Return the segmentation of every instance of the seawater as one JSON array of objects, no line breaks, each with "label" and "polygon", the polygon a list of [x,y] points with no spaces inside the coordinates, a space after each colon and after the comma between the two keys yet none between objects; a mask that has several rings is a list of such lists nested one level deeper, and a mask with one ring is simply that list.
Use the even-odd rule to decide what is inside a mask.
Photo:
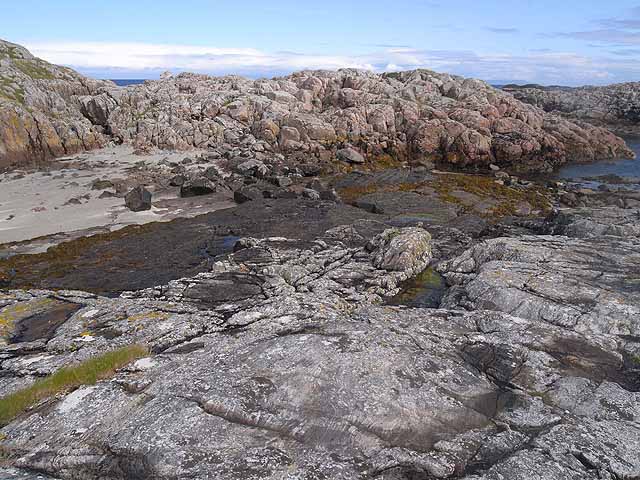
[{"label": "seawater", "polygon": [[636,137],[625,137],[624,139],[629,147],[636,153],[637,159],[605,160],[587,164],[572,164],[564,166],[556,172],[556,178],[581,182],[598,183],[608,183],[606,179],[601,182],[593,181],[598,177],[614,175],[631,179],[637,179],[630,186],[636,188],[640,187],[640,136]]}]

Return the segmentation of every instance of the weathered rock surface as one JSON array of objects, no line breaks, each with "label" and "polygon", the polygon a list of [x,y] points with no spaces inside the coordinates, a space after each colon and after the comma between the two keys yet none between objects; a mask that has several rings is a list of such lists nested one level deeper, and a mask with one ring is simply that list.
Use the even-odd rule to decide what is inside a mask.
[{"label": "weathered rock surface", "polygon": [[419,71],[382,75],[350,70],[336,72],[303,72],[279,79],[252,81],[236,77],[214,78],[200,75],[188,74],[129,88],[119,96],[119,104],[108,117],[109,130],[123,141],[145,144],[151,143],[162,148],[208,147],[223,143],[252,145],[290,155],[312,155],[323,161],[337,157],[356,164],[387,157],[412,160],[428,159],[461,165],[488,165],[492,163],[526,169],[544,169],[570,160],[604,158],[631,154],[622,141],[605,130],[571,123],[522,103],[482,82],[428,71]]},{"label": "weathered rock surface", "polygon": [[98,109],[93,105],[98,100],[93,98],[99,87],[114,86],[111,82],[93,80],[82,76],[70,69],[52,65],[33,56],[23,47],[0,40],[0,169],[22,164],[31,164],[53,157],[57,157],[103,146],[107,140],[100,125],[106,124],[106,120],[89,113]]},{"label": "weathered rock surface", "polygon": [[581,87],[577,88],[528,86],[523,87],[511,86],[504,89],[512,94],[519,100],[540,107],[546,111],[558,114],[573,120],[581,120],[596,125],[606,127],[619,133],[634,134],[640,133],[640,83],[634,82],[598,87]]},{"label": "weathered rock surface", "polygon": [[558,236],[527,236],[519,238],[497,238],[480,243],[460,256],[441,265],[440,269],[453,287],[443,302],[444,307],[460,307],[470,309],[488,309],[501,311],[525,318],[543,321],[562,327],[595,334],[637,335],[640,331],[640,243],[637,238],[595,238],[577,239]]},{"label": "weathered rock surface", "polygon": [[10,141],[0,149],[3,164],[26,158],[57,155],[100,145],[105,139],[129,143],[144,151],[152,147],[171,150],[222,146],[228,152],[244,149],[262,156],[277,153],[299,160],[312,158],[331,166],[337,156],[352,164],[410,160],[429,163],[435,161],[463,166],[494,164],[524,170],[545,170],[568,161],[633,156],[621,139],[601,128],[571,122],[519,101],[509,94],[495,89],[483,82],[424,70],[381,75],[354,70],[303,72],[271,80],[250,80],[237,77],[212,77],[187,73],[120,89],[111,83],[87,80],[69,70],[51,66],[34,58],[25,50],[4,42],[2,46],[2,138]]},{"label": "weathered rock surface", "polygon": [[[244,238],[236,243],[234,253],[216,258],[207,272],[113,298],[66,291],[6,291],[0,299],[0,314],[30,305],[42,314],[53,304],[69,302],[81,308],[54,331],[29,343],[9,344],[0,349],[3,392],[12,391],[57,368],[119,346],[136,343],[149,344],[152,355],[122,370],[116,377],[43,404],[2,429],[6,465],[63,478],[245,478],[364,479],[368,478],[565,479],[631,478],[640,475],[640,395],[638,268],[640,261],[637,239],[624,236],[517,236],[483,241],[440,265],[452,285],[440,310],[383,306],[379,303],[397,292],[403,282],[430,263],[433,242],[426,231],[416,227],[380,230],[370,221],[334,227],[314,240]],[[570,225],[577,216],[552,223]]]}]

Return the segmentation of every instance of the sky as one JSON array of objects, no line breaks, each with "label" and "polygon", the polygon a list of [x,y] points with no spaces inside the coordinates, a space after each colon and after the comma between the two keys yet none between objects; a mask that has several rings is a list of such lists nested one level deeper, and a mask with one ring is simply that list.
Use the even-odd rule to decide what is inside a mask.
[{"label": "sky", "polygon": [[380,72],[424,68],[482,79],[494,83],[521,82],[568,85],[605,84],[640,80],[640,0],[324,0],[320,2],[293,0],[262,1],[246,0],[110,0],[101,2],[82,0],[0,0],[0,38],[24,45],[36,55],[53,63],[67,65],[87,75],[99,78],[157,78],[162,71],[193,71],[214,74],[237,74],[252,77],[271,77],[305,69],[362,68]]}]

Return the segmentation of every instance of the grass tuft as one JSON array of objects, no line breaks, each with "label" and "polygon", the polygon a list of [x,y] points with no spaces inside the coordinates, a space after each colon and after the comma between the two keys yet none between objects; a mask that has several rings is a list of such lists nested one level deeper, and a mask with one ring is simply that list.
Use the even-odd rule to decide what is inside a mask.
[{"label": "grass tuft", "polygon": [[76,365],[62,368],[55,373],[34,383],[30,386],[15,392],[0,399],[0,426],[6,425],[19,415],[46,398],[49,398],[58,394],[71,391],[83,385],[92,385],[103,379],[113,376],[117,370],[135,360],[148,356],[149,352],[145,346],[137,345],[131,345],[96,356]]}]

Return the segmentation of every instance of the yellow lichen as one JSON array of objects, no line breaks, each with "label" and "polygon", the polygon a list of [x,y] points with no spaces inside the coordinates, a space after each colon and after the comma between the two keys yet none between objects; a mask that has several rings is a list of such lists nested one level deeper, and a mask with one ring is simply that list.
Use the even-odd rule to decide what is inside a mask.
[{"label": "yellow lichen", "polygon": [[128,317],[128,321],[134,323],[143,320],[155,320],[162,321],[167,319],[171,316],[168,313],[164,312],[149,311],[151,312],[145,312],[133,315]]},{"label": "yellow lichen", "polygon": [[54,302],[54,300],[47,298],[40,298],[24,302],[20,302],[0,309],[0,339],[7,339],[13,334],[16,323],[22,320],[45,310],[51,306]]}]

